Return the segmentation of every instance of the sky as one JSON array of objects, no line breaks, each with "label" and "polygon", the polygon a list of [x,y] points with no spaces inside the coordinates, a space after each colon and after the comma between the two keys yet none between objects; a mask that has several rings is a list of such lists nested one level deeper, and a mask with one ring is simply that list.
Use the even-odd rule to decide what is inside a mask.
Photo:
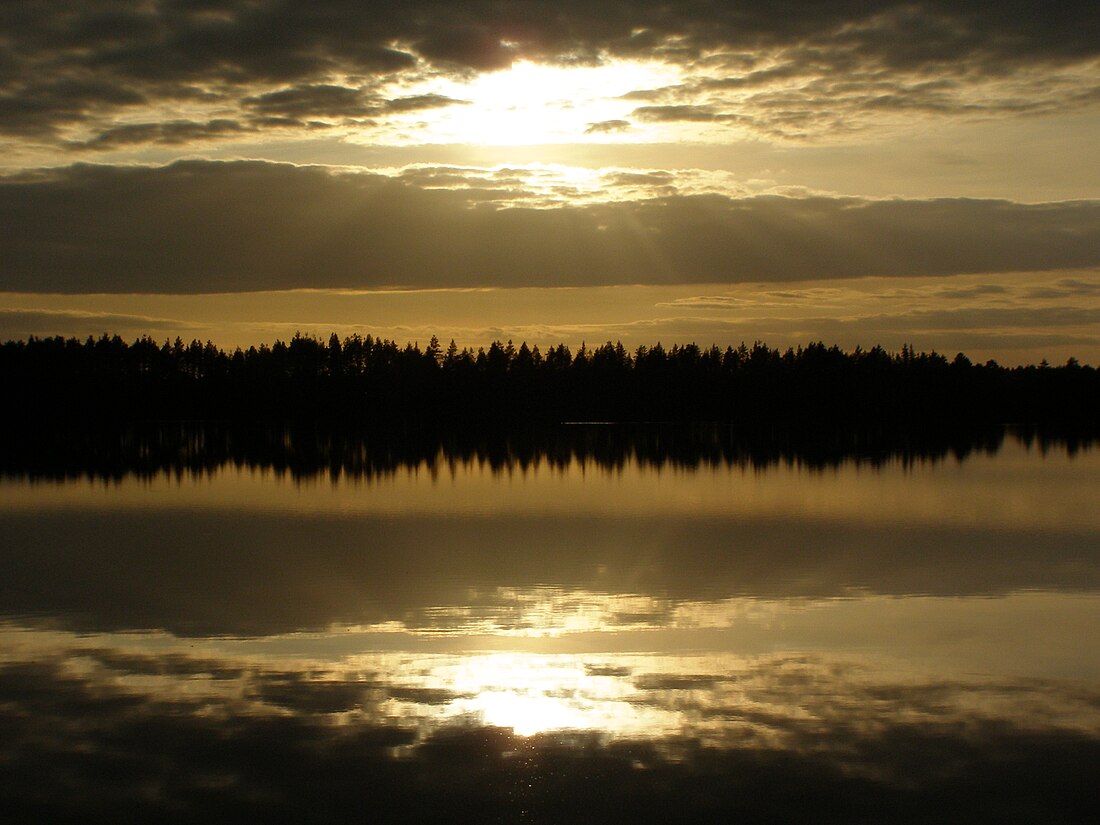
[{"label": "sky", "polygon": [[111,334],[209,340],[231,349],[306,334],[369,334],[424,344],[431,335],[472,348],[507,338],[537,344],[765,343],[780,348],[820,340],[846,348],[903,345],[1003,363],[1100,362],[1100,19],[1094,2],[793,0],[583,0],[402,0],[21,0],[0,5],[0,339]]}]

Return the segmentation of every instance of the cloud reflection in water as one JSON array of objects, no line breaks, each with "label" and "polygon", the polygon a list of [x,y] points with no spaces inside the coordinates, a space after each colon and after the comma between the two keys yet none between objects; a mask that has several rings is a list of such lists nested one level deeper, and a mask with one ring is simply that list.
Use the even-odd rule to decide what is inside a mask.
[{"label": "cloud reflection in water", "polygon": [[[198,646],[161,634],[83,637],[61,632],[8,629],[0,675],[0,699],[7,711],[2,753],[12,810],[64,812],[74,797],[49,799],[42,789],[65,786],[82,795],[81,808],[203,811],[210,804],[223,813],[248,802],[249,810],[272,811],[310,799],[328,814],[348,800],[351,774],[371,785],[373,804],[426,813],[457,798],[480,800],[496,815],[516,814],[515,786],[537,789],[524,799],[561,814],[563,803],[545,783],[577,783],[581,800],[615,821],[625,816],[613,806],[640,792],[658,810],[753,810],[739,795],[747,790],[773,805],[784,786],[809,782],[807,801],[831,799],[847,812],[869,800],[933,799],[952,788],[976,794],[974,805],[1022,780],[1029,789],[1066,786],[1069,796],[1042,798],[1046,812],[1064,812],[1080,791],[1080,761],[1100,754],[1100,691],[1062,680],[999,679],[907,669],[891,670],[873,656],[814,653],[747,656],[724,654],[363,653],[326,660],[289,656],[256,640],[210,640]],[[717,797],[679,797],[722,775],[738,793],[713,789]],[[12,770],[44,770],[40,783],[15,785]],[[586,776],[599,782],[608,799],[592,804]]]}]

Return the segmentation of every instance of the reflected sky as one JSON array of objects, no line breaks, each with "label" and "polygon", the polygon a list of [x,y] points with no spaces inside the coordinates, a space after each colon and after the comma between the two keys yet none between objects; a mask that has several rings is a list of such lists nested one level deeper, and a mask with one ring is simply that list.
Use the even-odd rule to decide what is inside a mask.
[{"label": "reflected sky", "polygon": [[[586,653],[376,650],[333,654],[333,636],[185,641],[163,633],[92,635],[11,627],[1,633],[0,696],[6,711],[0,791],[15,811],[66,813],[93,811],[197,812],[228,822],[238,810],[282,817],[306,800],[314,818],[338,819],[362,782],[371,787],[370,806],[395,821],[479,802],[504,822],[536,809],[535,822],[598,816],[601,821],[637,821],[639,795],[655,813],[692,817],[718,812],[772,815],[792,786],[806,789],[778,821],[797,821],[825,803],[840,822],[872,803],[922,822],[918,813],[939,799],[949,814],[972,821],[998,821],[1005,808],[1025,802],[1043,821],[1069,821],[1087,795],[1089,767],[1100,753],[1100,688],[1089,680],[983,674],[981,661],[946,669],[938,662],[900,659],[875,653],[793,649],[758,655],[693,650]],[[37,772],[35,783],[17,783],[20,769]]]},{"label": "reflected sky", "polygon": [[[65,818],[125,810],[232,818],[232,812],[290,815],[304,798],[321,813],[349,803],[352,770],[378,788],[381,819],[438,815],[452,805],[470,806],[488,821],[584,819],[629,821],[629,798],[676,817],[775,812],[791,782],[807,788],[806,804],[780,821],[827,803],[849,818],[947,799],[962,818],[991,821],[1005,799],[1056,822],[1086,790],[1078,768],[1100,754],[1100,654],[1090,640],[1100,621],[1100,517],[1092,503],[1100,474],[1097,451],[1038,450],[1011,440],[1000,449],[957,460],[804,466],[603,467],[579,462],[494,468],[479,462],[410,466],[382,476],[302,480],[268,471],[228,467],[212,472],[62,482],[6,478],[0,491],[0,706],[6,708],[0,747],[0,797],[12,811]],[[599,777],[599,799],[585,777]]]},{"label": "reflected sky", "polygon": [[[1028,730],[1057,729],[1100,737],[1100,687],[1067,677],[1051,678],[1050,665],[1062,656],[1067,671],[1069,647],[1039,656],[1038,632],[1028,646],[1025,633],[1001,640],[999,654],[1021,654],[1025,661],[989,668],[992,655],[968,658],[980,645],[992,642],[991,626],[1011,610],[1030,620],[1075,614],[1076,621],[1052,630],[1080,631],[1096,619],[1096,608],[1016,601],[991,612],[957,606],[935,627],[915,633],[896,633],[899,616],[890,617],[877,632],[860,633],[833,647],[826,642],[842,637],[844,622],[816,617],[831,628],[815,640],[798,646],[796,630],[778,652],[740,653],[736,632],[708,650],[662,646],[660,636],[651,641],[661,650],[582,652],[584,639],[570,652],[477,649],[444,644],[389,650],[373,649],[370,635],[334,631],[326,638],[217,639],[195,644],[163,633],[88,635],[10,626],[0,632],[5,647],[0,662],[6,677],[36,669],[51,676],[37,686],[41,698],[79,688],[136,702],[169,703],[188,713],[311,717],[335,726],[362,724],[393,726],[407,732],[401,746],[412,747],[456,726],[507,728],[522,737],[554,731],[592,732],[601,740],[686,738],[725,748],[749,747],[764,742],[787,745],[809,729],[846,725],[863,728],[917,718],[962,724],[976,718],[997,719]],[[929,617],[942,603],[909,610],[908,621]],[[967,642],[943,639],[947,618],[956,620],[956,637],[970,636]],[[936,646],[961,648],[962,654],[952,662]],[[17,704],[29,697],[9,696]]]},{"label": "reflected sky", "polygon": [[649,468],[629,463],[613,470],[577,463],[500,471],[476,462],[438,473],[416,466],[371,479],[297,481],[271,472],[229,468],[197,475],[49,482],[6,480],[0,500],[0,539],[9,550],[0,563],[0,610],[90,631],[166,629],[181,635],[270,635],[340,626],[392,626],[439,633],[555,634],[639,626],[668,628],[673,619],[719,613],[731,604],[892,596],[1001,596],[1030,591],[1089,593],[1100,589],[1100,514],[1092,502],[1100,475],[1100,452],[1037,451],[1011,441],[995,454],[978,453],[964,460],[812,469],[793,464],[763,470],[741,467]]}]

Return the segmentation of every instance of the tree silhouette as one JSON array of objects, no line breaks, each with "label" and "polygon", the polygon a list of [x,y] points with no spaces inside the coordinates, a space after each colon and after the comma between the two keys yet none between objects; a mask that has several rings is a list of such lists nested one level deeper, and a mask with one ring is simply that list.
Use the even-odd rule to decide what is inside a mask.
[{"label": "tree silhouette", "polygon": [[1100,373],[1071,357],[1063,366],[1037,365],[1008,369],[990,361],[977,365],[960,352],[951,360],[935,352],[919,352],[907,344],[893,354],[878,346],[847,352],[819,341],[779,352],[758,341],[724,349],[689,344],[640,346],[631,354],[620,342],[581,346],[574,356],[564,343],[546,349],[496,341],[476,351],[450,343],[444,352],[434,335],[425,349],[371,336],[321,339],[296,333],[291,340],[227,353],[208,342],[136,340],[132,345],[106,333],[97,339],[32,338],[0,345],[0,378],[7,400],[0,413],[11,424],[74,424],[99,421],[169,421],[308,422],[403,427],[484,424],[509,427],[573,421],[719,422],[742,426],[902,426],[917,428],[1004,424],[1026,424],[1090,429],[1100,424]]}]

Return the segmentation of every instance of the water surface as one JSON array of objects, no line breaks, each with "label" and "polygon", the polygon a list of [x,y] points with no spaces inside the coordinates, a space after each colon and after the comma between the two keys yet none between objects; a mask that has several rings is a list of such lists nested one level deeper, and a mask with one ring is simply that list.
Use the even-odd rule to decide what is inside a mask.
[{"label": "water surface", "polygon": [[833,459],[653,461],[637,450],[608,461],[584,452],[415,456],[367,473],[341,462],[320,473],[296,473],[260,460],[101,473],[9,471],[0,483],[0,703],[6,709],[0,746],[0,797],[13,812],[75,819],[100,814],[188,819],[343,819],[350,810],[382,820],[461,814],[480,821],[646,821],[741,815],[779,821],[1066,819],[1092,791],[1088,768],[1100,753],[1100,511],[1100,453],[1008,439],[982,449]]}]

